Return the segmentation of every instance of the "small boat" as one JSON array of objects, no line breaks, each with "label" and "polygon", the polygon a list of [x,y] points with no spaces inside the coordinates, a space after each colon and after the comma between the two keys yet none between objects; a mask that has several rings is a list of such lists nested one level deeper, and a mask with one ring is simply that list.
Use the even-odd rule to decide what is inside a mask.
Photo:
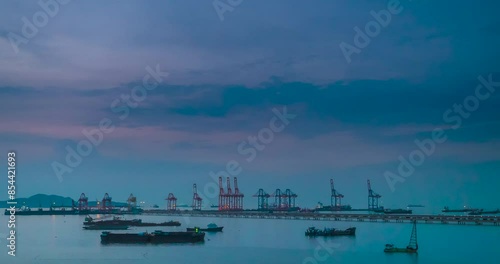
[{"label": "small boat", "polygon": [[418,249],[417,237],[416,220],[414,220],[413,223],[413,227],[410,239],[409,245],[405,248],[398,248],[396,247],[392,244],[386,244],[385,247],[384,252],[389,253],[417,253]]},{"label": "small boat", "polygon": [[101,244],[116,243],[127,243],[131,244],[138,243],[154,243],[158,244],[163,243],[189,243],[204,242],[205,233],[201,232],[170,232],[156,231],[152,233],[145,232],[139,233],[112,233],[106,231],[101,234]]},{"label": "small boat", "polygon": [[207,232],[222,232],[223,227],[219,227],[215,224],[213,223],[211,223],[207,225],[207,228],[201,228],[197,227],[191,228],[187,228],[187,231],[194,232],[202,231]]},{"label": "small boat", "polygon": [[102,225],[92,225],[90,226],[84,226],[83,228],[86,230],[126,230],[130,227],[129,226],[123,225],[108,225],[110,226]]},{"label": "small boat", "polygon": [[344,230],[338,230],[334,228],[324,228],[323,230],[317,229],[314,227],[310,227],[306,230],[305,235],[308,236],[355,236],[356,227],[351,227]]}]

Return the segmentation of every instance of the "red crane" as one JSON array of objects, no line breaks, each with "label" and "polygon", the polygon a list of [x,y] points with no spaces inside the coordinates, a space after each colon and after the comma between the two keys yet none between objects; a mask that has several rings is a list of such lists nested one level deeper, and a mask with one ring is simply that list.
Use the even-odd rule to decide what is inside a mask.
[{"label": "red crane", "polygon": [[88,198],[83,192],[80,196],[79,200],[78,201],[78,210],[80,211],[84,210],[88,210],[89,209],[88,206]]},{"label": "red crane", "polygon": [[174,195],[173,193],[169,193],[167,199],[167,210],[171,211],[175,211],[176,209],[176,205],[177,199]]},{"label": "red crane", "polygon": [[222,177],[219,177],[219,203],[218,201],[219,210],[224,210],[225,206],[226,206],[225,201],[225,194],[224,189],[222,183]]},{"label": "red crane", "polygon": [[196,184],[193,184],[193,197],[192,206],[192,210],[201,210],[202,204],[202,198],[198,195],[197,191],[197,187]]},{"label": "red crane", "polygon": [[240,192],[238,186],[236,177],[234,177],[234,189],[235,187],[234,194],[234,199],[235,197],[234,204],[234,210],[243,210],[243,200],[244,194]]},{"label": "red crane", "polygon": [[108,195],[110,194],[106,193],[105,194],[102,200],[101,209],[106,210],[111,210],[112,208],[112,198]]},{"label": "red crane", "polygon": [[226,206],[225,210],[232,210],[230,209],[234,208],[234,202],[232,190],[230,184],[230,177],[227,177],[226,185],[227,187],[226,196],[225,194],[226,200]]}]

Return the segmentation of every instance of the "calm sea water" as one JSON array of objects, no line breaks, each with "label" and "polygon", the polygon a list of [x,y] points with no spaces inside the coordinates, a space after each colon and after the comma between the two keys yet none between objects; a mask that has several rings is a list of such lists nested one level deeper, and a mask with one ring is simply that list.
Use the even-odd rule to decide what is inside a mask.
[{"label": "calm sea water", "polygon": [[[388,255],[383,252],[384,245],[390,242],[402,247],[408,244],[412,226],[407,223],[374,223],[249,219],[202,218],[194,217],[190,218],[159,216],[138,216],[144,221],[161,222],[169,220],[177,220],[182,223],[182,227],[165,227],[133,228],[132,230],[115,232],[132,232],[162,230],[184,230],[188,226],[206,226],[210,221],[224,227],[224,233],[207,234],[205,244],[165,245],[100,245],[100,232],[81,229],[84,216],[17,216],[17,249],[15,258],[7,255],[7,240],[3,239],[3,249],[0,258],[0,263],[45,263],[49,264],[68,263],[199,263],[366,263],[500,263],[500,226],[470,226],[418,224],[419,254],[415,255],[400,254]],[[346,228],[352,226],[357,227],[357,237],[308,238],[303,235],[308,226]],[[0,232],[5,239],[7,235],[7,216],[1,216]]]}]

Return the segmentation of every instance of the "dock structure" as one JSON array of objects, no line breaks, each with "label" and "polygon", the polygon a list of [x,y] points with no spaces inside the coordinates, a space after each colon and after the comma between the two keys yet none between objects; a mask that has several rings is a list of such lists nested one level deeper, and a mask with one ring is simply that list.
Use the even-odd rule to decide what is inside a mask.
[{"label": "dock structure", "polygon": [[231,187],[230,178],[231,177],[227,177],[226,184],[226,191],[222,184],[222,177],[219,177],[219,199],[218,211],[239,211],[243,210],[243,202],[244,194],[240,192],[238,185],[237,179],[238,178],[234,177],[234,193]]},{"label": "dock structure", "polygon": [[462,216],[440,215],[395,215],[373,214],[332,213],[288,212],[275,212],[271,213],[267,212],[251,211],[232,212],[228,211],[224,212],[211,210],[212,211],[179,211],[171,212],[163,210],[145,210],[142,214],[147,214],[190,217],[210,217],[233,218],[273,219],[296,220],[331,221],[364,222],[395,223],[410,223],[416,220],[418,223],[437,224],[479,225],[485,225],[500,226],[500,216]]},{"label": "dock structure", "polygon": [[131,211],[136,209],[137,207],[137,198],[132,194],[130,194],[129,198],[127,200],[127,205],[129,210]]},{"label": "dock structure", "polygon": [[82,193],[78,201],[78,210],[80,211],[89,210],[88,199],[88,197],[86,197],[85,193]]},{"label": "dock structure", "polygon": [[367,180],[368,192],[368,209],[372,211],[383,209],[379,205],[379,200],[382,196],[372,190],[370,180]]},{"label": "dock structure", "polygon": [[268,199],[271,196],[261,188],[262,189],[259,189],[257,193],[252,196],[258,198],[258,210],[269,210]]},{"label": "dock structure", "polygon": [[101,210],[106,211],[111,211],[113,209],[112,202],[112,198],[108,195],[110,194],[106,193],[105,194],[101,202],[101,207],[100,205]]},{"label": "dock structure", "polygon": [[298,195],[293,192],[289,189],[286,189],[284,192],[280,189],[276,189],[276,191],[268,197],[274,197],[275,201],[273,205],[269,207],[269,209],[277,211],[286,211],[298,209],[296,205],[295,201],[298,196]]},{"label": "dock structure", "polygon": [[331,207],[334,208],[341,208],[342,204],[342,200],[344,197],[344,195],[338,192],[335,188],[333,179],[330,179],[331,197]]},{"label": "dock structure", "polygon": [[167,210],[169,211],[173,211],[177,210],[177,199],[173,193],[169,193],[167,199],[166,197],[167,203]]},{"label": "dock structure", "polygon": [[193,193],[192,206],[191,206],[193,211],[196,210],[201,210],[202,206],[202,200],[203,200],[199,195],[197,191],[197,185],[195,184],[193,184]]}]

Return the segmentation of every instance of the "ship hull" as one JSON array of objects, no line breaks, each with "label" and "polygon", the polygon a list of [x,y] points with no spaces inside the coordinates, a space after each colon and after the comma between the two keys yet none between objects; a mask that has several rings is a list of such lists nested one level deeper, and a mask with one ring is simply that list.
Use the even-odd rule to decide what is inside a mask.
[{"label": "ship hull", "polygon": [[324,206],[319,208],[315,208],[314,211],[351,211],[352,209],[352,207],[348,205],[344,205],[346,206]]},{"label": "ship hull", "polygon": [[154,233],[150,240],[151,243],[192,243],[203,242],[204,240],[205,233],[187,232],[164,232],[160,233]]},{"label": "ship hull", "polygon": [[145,227],[158,226],[181,226],[181,223],[176,221],[169,221],[171,222],[155,223],[137,223],[132,225],[135,226],[141,226]]},{"label": "ship hull", "polygon": [[384,252],[389,253],[417,253],[417,250],[413,249],[401,248],[392,248],[388,249],[384,249]]},{"label": "ship hull", "polygon": [[[223,228],[224,227],[217,227],[215,228],[198,228],[199,231],[208,232],[222,232]],[[185,229],[189,232],[193,232],[197,230],[194,228],[187,228]]]},{"label": "ship hull", "polygon": [[412,214],[412,210],[407,210],[399,209],[393,210],[387,209],[382,212],[385,214]]},{"label": "ship hull", "polygon": [[121,225],[125,225],[143,227],[165,226],[180,226],[181,224],[180,222],[174,221],[159,223],[145,223],[138,219],[133,219],[135,220],[112,220],[92,221],[88,221],[84,222],[84,225],[89,225],[87,226],[96,225],[100,225],[111,226],[116,225],[120,226]]},{"label": "ship hull", "polygon": [[112,220],[92,221],[87,221],[83,223],[84,225],[89,226],[121,226],[125,225],[134,226],[139,224],[143,224],[141,220],[133,219],[135,220]]},{"label": "ship hull", "polygon": [[84,226],[83,229],[88,230],[126,230],[130,227],[128,226],[113,225],[109,226],[97,225],[95,226]]},{"label": "ship hull", "polygon": [[103,232],[101,235],[101,243],[104,244],[118,243],[131,244],[140,244],[151,243],[155,244],[170,243],[192,243],[203,242],[204,240],[205,233],[185,232],[165,232],[157,231],[152,233],[139,233],[135,234],[123,233],[117,233]]},{"label": "ship hull", "polygon": [[310,237],[325,236],[323,237],[340,236],[355,236],[355,234],[356,228],[352,227],[345,230],[338,230],[332,229],[324,230],[310,229],[305,232],[305,235]]}]

